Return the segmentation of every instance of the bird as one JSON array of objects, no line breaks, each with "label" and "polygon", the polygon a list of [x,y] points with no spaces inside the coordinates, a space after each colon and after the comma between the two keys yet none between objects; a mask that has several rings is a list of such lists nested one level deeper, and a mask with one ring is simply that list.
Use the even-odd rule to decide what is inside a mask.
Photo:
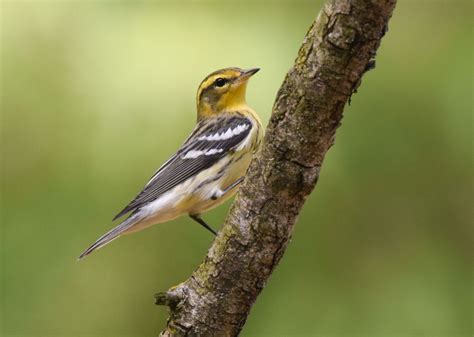
[{"label": "bird", "polygon": [[200,217],[203,213],[218,206],[235,194],[244,177],[253,155],[260,149],[264,132],[259,116],[246,102],[246,90],[249,79],[261,69],[257,68],[243,69],[236,67],[230,67],[211,72],[199,85],[196,97],[197,121],[191,133],[181,146],[151,177],[134,199],[114,217],[113,221],[128,215],[121,223],[100,237],[79,256],[79,260],[121,236],[139,231],[155,224],[166,222],[186,215],[215,235],[218,234]]}]

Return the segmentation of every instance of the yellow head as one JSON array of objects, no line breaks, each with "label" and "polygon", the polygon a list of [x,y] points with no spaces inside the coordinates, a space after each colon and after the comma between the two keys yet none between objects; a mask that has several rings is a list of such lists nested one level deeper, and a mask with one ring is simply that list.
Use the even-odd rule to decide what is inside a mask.
[{"label": "yellow head", "polygon": [[197,104],[198,120],[200,120],[211,117],[226,111],[233,111],[237,110],[241,107],[246,105],[245,98],[246,87],[248,79],[254,74],[259,71],[259,67],[245,70],[235,67],[218,70],[212,73],[205,78],[200,85],[197,94]]}]

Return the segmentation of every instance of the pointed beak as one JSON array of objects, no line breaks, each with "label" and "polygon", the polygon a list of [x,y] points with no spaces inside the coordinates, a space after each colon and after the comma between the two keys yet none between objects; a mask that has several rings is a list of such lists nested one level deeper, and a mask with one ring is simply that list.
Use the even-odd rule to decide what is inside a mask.
[{"label": "pointed beak", "polygon": [[259,68],[253,68],[249,69],[246,69],[242,71],[239,79],[241,80],[245,80],[249,78],[259,71],[261,69]]}]

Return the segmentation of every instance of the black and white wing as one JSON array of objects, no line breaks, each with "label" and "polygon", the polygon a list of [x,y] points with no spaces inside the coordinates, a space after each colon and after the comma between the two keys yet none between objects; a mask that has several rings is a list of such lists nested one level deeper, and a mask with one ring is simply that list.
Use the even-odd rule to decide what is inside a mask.
[{"label": "black and white wing", "polygon": [[141,192],[136,196],[134,200],[119,213],[115,216],[114,220],[121,217],[127,213],[132,211],[136,211],[142,207],[155,200],[168,191],[210,167],[228,154],[236,149],[244,142],[251,132],[252,126],[252,122],[247,118],[239,116],[233,116],[206,120],[199,122],[190,136],[178,151],[161,167],[154,174]]}]

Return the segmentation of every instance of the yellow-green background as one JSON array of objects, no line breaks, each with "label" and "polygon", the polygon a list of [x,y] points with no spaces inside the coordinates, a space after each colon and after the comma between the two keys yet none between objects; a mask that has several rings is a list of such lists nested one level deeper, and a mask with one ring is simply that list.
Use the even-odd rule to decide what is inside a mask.
[{"label": "yellow-green background", "polygon": [[[127,2],[100,1],[1,1],[1,37],[1,282],[2,336],[75,337],[140,337],[156,335],[165,323],[167,309],[153,305],[153,294],[183,281],[201,261],[211,243],[211,235],[186,217],[118,240],[83,261],[75,261],[79,253],[113,225],[110,220],[138,191],[152,173],[180,144],[195,124],[195,92],[203,76],[224,66],[262,67],[249,86],[248,101],[267,122],[278,86],[291,65],[307,28],[321,7],[321,1],[212,1]],[[327,336],[331,337],[472,336],[472,81],[472,6],[470,1],[430,1],[400,0],[378,54],[376,69],[368,73],[346,112],[335,146],[328,153],[317,188],[305,204],[288,250],[250,314],[242,336]],[[220,225],[228,208],[229,203],[204,216],[215,228]]]}]

